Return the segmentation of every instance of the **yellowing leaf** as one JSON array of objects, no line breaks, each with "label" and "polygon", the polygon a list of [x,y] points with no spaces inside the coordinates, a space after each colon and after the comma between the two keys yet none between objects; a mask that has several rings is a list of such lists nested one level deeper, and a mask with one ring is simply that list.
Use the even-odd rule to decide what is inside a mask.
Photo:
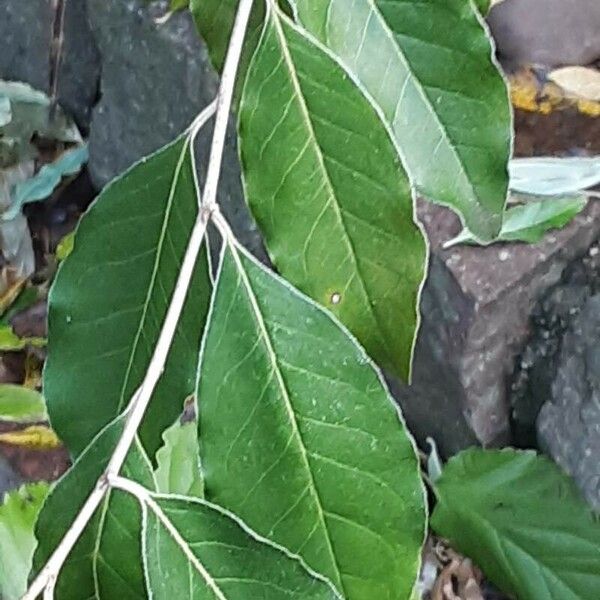
[{"label": "yellowing leaf", "polygon": [[43,450],[55,449],[61,446],[61,442],[53,430],[44,425],[32,425],[21,430],[6,432],[0,434],[0,442],[15,446],[25,447],[30,449]]}]

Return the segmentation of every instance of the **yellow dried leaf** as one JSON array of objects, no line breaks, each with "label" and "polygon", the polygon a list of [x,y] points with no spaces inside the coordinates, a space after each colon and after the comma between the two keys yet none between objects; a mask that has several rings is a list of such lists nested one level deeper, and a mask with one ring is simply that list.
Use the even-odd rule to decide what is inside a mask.
[{"label": "yellow dried leaf", "polygon": [[44,425],[33,425],[20,430],[0,433],[0,442],[15,446],[25,447],[30,449],[43,450],[55,449],[61,446],[61,442],[53,430]]}]

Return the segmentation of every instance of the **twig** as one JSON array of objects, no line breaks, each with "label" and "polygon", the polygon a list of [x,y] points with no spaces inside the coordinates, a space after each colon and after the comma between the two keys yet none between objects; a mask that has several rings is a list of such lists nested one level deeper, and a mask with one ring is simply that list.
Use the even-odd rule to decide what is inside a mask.
[{"label": "twig", "polygon": [[51,101],[50,116],[52,120],[56,113],[56,108],[58,104],[58,91],[59,73],[62,60],[62,56],[64,43],[64,33],[66,6],[67,0],[52,0],[51,5],[53,13],[52,33],[51,35],[49,65],[49,96]]},{"label": "twig", "polygon": [[226,60],[224,65],[219,93],[217,99],[217,112],[210,156],[202,201],[209,211],[216,205],[216,199],[230,110],[234,91],[236,78],[247,27],[252,7],[253,0],[240,0],[238,9],[232,32]]},{"label": "twig", "polygon": [[[162,374],[183,307],[200,250],[212,212],[216,210],[216,195],[222,161],[226,132],[236,75],[253,0],[241,0],[235,22],[217,99],[217,113],[206,182],[204,190],[204,199],[190,237],[176,285],[159,338],[143,382],[131,399],[123,432],[106,469],[67,532],[21,600],[34,600],[50,586],[50,594],[64,562],[90,520],[110,486],[109,482],[118,475],[136,435],[157,383]],[[195,121],[190,134],[192,143],[201,127],[215,111],[212,103]]]}]

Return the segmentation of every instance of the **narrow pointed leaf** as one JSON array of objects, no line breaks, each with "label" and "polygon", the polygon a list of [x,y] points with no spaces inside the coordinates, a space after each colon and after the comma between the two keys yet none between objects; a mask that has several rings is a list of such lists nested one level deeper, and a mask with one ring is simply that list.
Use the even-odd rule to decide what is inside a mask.
[{"label": "narrow pointed leaf", "polygon": [[[90,598],[111,600],[115,598],[146,600],[146,595],[141,560],[141,513],[137,501],[129,496],[111,491],[105,498],[71,552],[61,570],[56,589],[56,600],[82,600]],[[100,432],[57,485],[48,498],[40,514],[36,529],[36,536],[39,542],[34,561],[34,572],[43,566],[65,534],[107,465],[122,432],[124,419],[120,417]],[[122,473],[151,489],[155,486],[149,462],[139,446],[135,445],[129,455]]]},{"label": "narrow pointed leaf", "polygon": [[334,59],[290,22],[283,14],[273,8],[268,14],[266,27],[248,75],[241,104],[239,125],[242,161],[248,201],[265,237],[271,257],[282,274],[305,293],[334,312],[380,364],[394,370],[402,379],[408,380],[417,320],[417,306],[426,257],[426,246],[421,232],[414,220],[412,195],[390,136],[375,109]]},{"label": "narrow pointed leaf", "polygon": [[[505,213],[502,229],[496,241],[518,241],[530,243],[535,243],[541,240],[547,232],[564,227],[578,214],[586,207],[587,199],[583,196],[562,198],[546,198],[535,200],[530,200],[521,205],[511,207]],[[447,242],[443,247],[447,248],[461,243],[472,244],[478,244],[472,233],[464,229],[458,236]]]},{"label": "narrow pointed leaf", "polygon": [[4,600],[16,600],[25,593],[33,555],[36,545],[34,530],[36,519],[49,490],[49,484],[43,482],[27,484],[20,488],[5,495],[0,506],[0,597]]},{"label": "narrow pointed leaf", "polygon": [[425,525],[424,495],[413,443],[376,370],[364,352],[332,316],[265,269],[243,250],[228,245],[224,255],[204,346],[199,387],[201,460],[204,468],[207,498],[233,511],[258,533],[298,554],[315,570],[330,579],[348,600],[380,598],[409,599],[417,573]]},{"label": "narrow pointed leaf", "polygon": [[600,157],[572,157],[568,158],[546,157],[512,159],[510,166],[510,189],[519,193],[535,195],[556,195],[576,193],[600,184]]},{"label": "narrow pointed leaf", "polygon": [[511,124],[510,107],[505,83],[494,61],[491,41],[470,2],[466,0],[355,0],[349,8],[347,0],[292,0],[301,23],[332,50],[361,82],[380,108],[393,131],[409,176],[420,193],[433,201],[450,206],[462,215],[465,224],[480,240],[489,241],[498,235],[508,186],[507,163],[510,153]]},{"label": "narrow pointed leaf", "polygon": [[275,600],[286,598],[301,600],[331,600],[338,597],[328,582],[309,573],[296,558],[292,558],[281,550],[258,539],[233,518],[215,505],[190,499],[159,497],[145,510],[144,537],[144,561],[149,590],[154,600],[190,599],[199,600],[248,600],[252,599]]},{"label": "narrow pointed leaf", "polygon": [[[84,217],[77,232],[73,251],[63,262],[50,294],[49,315],[49,357],[44,373],[44,391],[52,424],[71,452],[78,456],[98,431],[121,412],[142,380],[158,337],[197,212],[197,207],[188,142],[185,136],[137,164],[109,186]],[[183,400],[193,390],[199,344],[210,292],[206,258],[203,252],[197,267],[165,370],[160,380],[140,433],[149,455],[153,456],[161,443],[161,432],[178,417]]]},{"label": "narrow pointed leaf", "polygon": [[600,597],[600,522],[584,502],[574,484],[555,464],[533,452],[503,451],[486,451],[471,448],[450,460],[435,485],[438,501],[432,519],[432,528],[440,535],[450,539],[457,549],[473,558],[495,584],[512,597],[522,600],[595,600]]},{"label": "narrow pointed leaf", "polygon": [[204,494],[204,486],[199,463],[199,450],[197,424],[195,420],[183,423],[179,419],[163,433],[164,445],[157,451],[156,458],[158,466],[155,473],[157,488],[160,493],[175,494],[202,498]]}]

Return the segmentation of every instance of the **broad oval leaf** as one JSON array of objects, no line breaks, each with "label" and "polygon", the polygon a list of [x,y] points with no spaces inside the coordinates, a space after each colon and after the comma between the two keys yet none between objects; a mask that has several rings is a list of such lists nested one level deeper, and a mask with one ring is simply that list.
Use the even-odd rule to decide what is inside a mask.
[{"label": "broad oval leaf", "polygon": [[[49,354],[44,373],[44,392],[52,425],[72,453],[78,455],[102,427],[120,414],[143,378],[162,325],[197,212],[197,205],[187,135],[137,164],[107,187],[82,220],[77,232],[73,251],[62,264],[49,297]],[[161,432],[178,417],[183,399],[193,391],[200,338],[209,301],[210,285],[205,252],[199,261],[166,366],[140,432],[141,440],[151,457],[161,444]]]},{"label": "broad oval leaf", "polygon": [[418,322],[418,299],[426,262],[426,245],[421,231],[414,219],[412,194],[392,141],[376,110],[333,57],[289,21],[281,12],[274,8],[268,10],[266,26],[246,80],[239,118],[240,148],[248,202],[263,234],[274,264],[294,285],[336,314],[381,365],[391,369],[406,381],[409,377],[413,344]]},{"label": "broad oval leaf", "polygon": [[[564,227],[578,214],[586,207],[587,199],[583,196],[576,197],[531,199],[520,205],[511,207],[505,211],[502,229],[496,241],[518,241],[530,243],[535,243],[541,240],[547,232]],[[467,230],[463,230],[458,236],[444,244],[444,249],[460,243],[477,244],[476,238]]]},{"label": "broad oval leaf", "polygon": [[303,25],[338,56],[351,73],[355,74],[382,111],[393,132],[409,176],[419,192],[427,198],[455,209],[462,217],[466,226],[483,242],[495,238],[500,230],[508,183],[507,164],[511,149],[511,116],[506,85],[494,61],[491,40],[469,0],[354,0],[349,7],[348,0],[292,0],[297,16]]},{"label": "broad oval leaf", "polygon": [[[145,600],[146,596],[141,557],[141,513],[137,501],[130,496],[110,491],[105,498],[69,555],[61,570],[56,587],[56,600],[81,600],[90,598],[111,600],[115,598]],[[119,417],[100,432],[58,483],[48,498],[40,514],[36,528],[36,536],[39,542],[34,558],[34,573],[42,568],[69,528],[108,463],[123,429],[124,418]],[[140,445],[136,443],[130,452],[123,469],[123,474],[152,489],[155,485],[150,464]]]},{"label": "broad oval leaf", "polygon": [[199,600],[248,600],[252,599],[279,600],[286,598],[301,600],[332,600],[338,596],[328,582],[308,572],[297,558],[289,556],[283,550],[259,539],[236,519],[215,505],[192,499],[156,496],[144,510],[144,563],[150,597],[156,600],[188,599]]},{"label": "broad oval leaf", "polygon": [[366,354],[329,314],[268,271],[230,240],[224,253],[203,348],[198,398],[201,452],[207,498],[238,514],[252,529],[301,556],[311,568],[330,579],[346,599],[409,599],[418,572],[426,519],[423,490],[414,445],[391,398]]},{"label": "broad oval leaf", "polygon": [[0,504],[0,597],[4,600],[16,600],[25,593],[33,555],[36,545],[34,530],[36,519],[49,490],[49,484],[43,482],[27,484],[17,490],[12,491],[5,495]]},{"label": "broad oval leaf", "polygon": [[573,482],[554,464],[533,452],[522,452],[510,450],[496,451],[469,449],[451,459],[435,485],[438,502],[432,517],[432,528],[440,535],[450,539],[458,550],[472,557],[496,585],[512,596],[522,600],[595,600],[600,597],[600,522],[583,501]]}]

